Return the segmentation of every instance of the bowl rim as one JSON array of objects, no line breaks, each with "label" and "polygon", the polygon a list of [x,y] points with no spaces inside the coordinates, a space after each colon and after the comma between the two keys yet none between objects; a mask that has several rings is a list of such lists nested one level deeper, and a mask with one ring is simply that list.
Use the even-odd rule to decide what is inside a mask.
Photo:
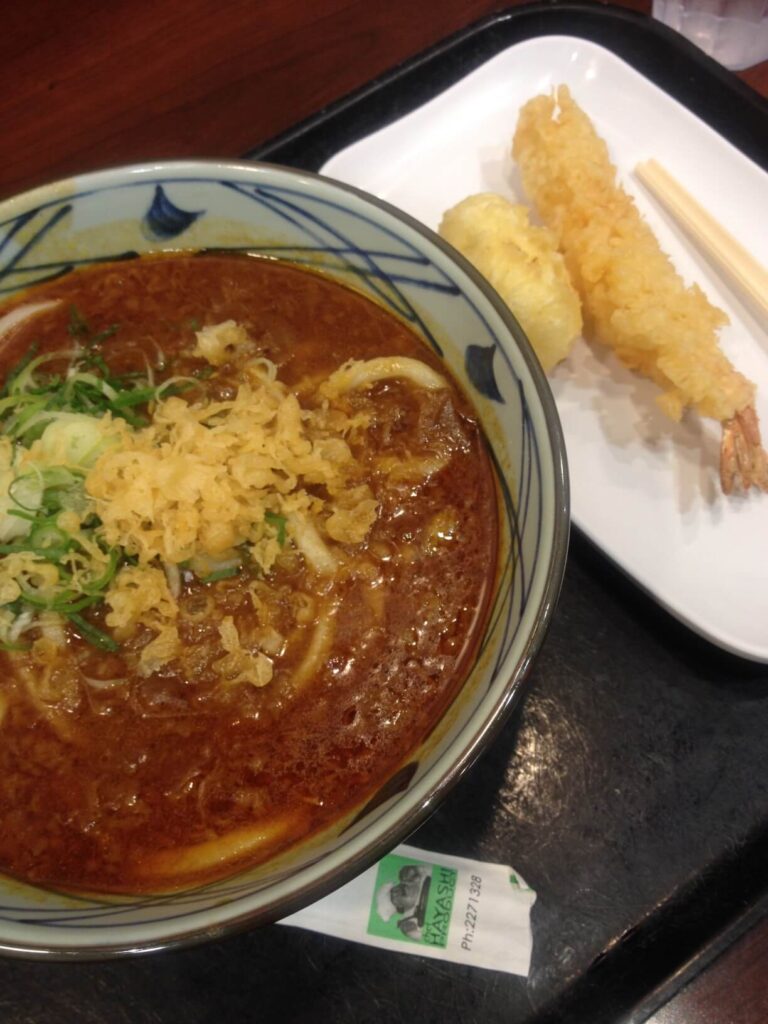
[{"label": "bowl rim", "polygon": [[[126,186],[157,174],[192,181],[199,174],[282,175],[290,181],[312,183],[344,193],[400,222],[432,245],[457,266],[491,306],[516,345],[530,376],[541,410],[552,459],[552,521],[549,564],[540,586],[540,596],[532,626],[515,665],[509,667],[509,676],[496,700],[487,709],[482,701],[467,723],[474,723],[470,734],[428,795],[381,832],[375,835],[356,853],[295,889],[287,896],[279,896],[213,925],[184,928],[183,918],[175,928],[173,922],[166,937],[134,941],[106,941],[81,947],[67,941],[36,946],[0,941],[0,955],[22,959],[56,961],[94,961],[188,948],[278,921],[338,889],[382,858],[416,830],[432,813],[502,731],[522,695],[523,685],[550,627],[563,582],[570,539],[570,494],[565,440],[551,387],[523,329],[496,291],[459,251],[413,216],[371,193],[323,174],[267,161],[194,158],[179,160],[155,159],[137,163],[114,165],[59,179],[0,200],[0,226],[7,207],[40,205],[67,194],[62,190],[76,182],[76,195],[96,186],[120,186],[109,178],[123,179]],[[317,866],[313,865],[298,869],[298,875]],[[226,906],[237,908],[237,898]]]}]

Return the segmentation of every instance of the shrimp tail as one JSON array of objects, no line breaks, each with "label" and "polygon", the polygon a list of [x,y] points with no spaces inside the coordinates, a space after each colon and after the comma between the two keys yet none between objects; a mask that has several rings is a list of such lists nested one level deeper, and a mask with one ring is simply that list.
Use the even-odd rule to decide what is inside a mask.
[{"label": "shrimp tail", "polygon": [[723,431],[720,455],[720,479],[723,492],[728,495],[738,488],[746,492],[755,487],[763,492],[768,491],[768,456],[762,446],[758,418],[753,406],[748,406],[723,423]]}]

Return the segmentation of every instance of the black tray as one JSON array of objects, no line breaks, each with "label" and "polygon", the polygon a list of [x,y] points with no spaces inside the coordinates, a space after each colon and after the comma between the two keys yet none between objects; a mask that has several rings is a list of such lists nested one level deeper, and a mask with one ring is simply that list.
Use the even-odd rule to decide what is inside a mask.
[{"label": "black tray", "polygon": [[[724,655],[662,612],[578,533],[574,534],[561,601],[523,702],[507,728],[427,823],[409,841],[415,846],[514,865],[539,893],[533,913],[534,949],[530,980],[378,950],[275,925],[195,949],[115,963],[53,965],[7,961],[0,964],[0,1018],[7,1024],[35,1021],[185,1021],[249,1020],[346,1024],[456,1020],[513,1024],[639,1022],[760,914],[768,903],[768,789],[762,759],[768,728],[768,669]],[[644,16],[601,5],[560,3],[516,8],[484,20],[247,155],[316,170],[338,149],[411,110],[510,44],[543,34],[572,34],[605,45],[690,108],[762,166],[768,169],[768,104],[681,38]]]},{"label": "black tray", "polygon": [[[760,772],[768,722],[768,669],[724,654],[672,619],[619,572],[576,530],[558,612],[515,722],[436,815],[409,842],[427,848],[513,863],[539,893],[533,914],[534,950],[529,985],[501,976],[468,975],[460,969],[397,966],[405,995],[399,1000],[375,990],[392,1019],[404,1020],[413,995],[405,978],[422,977],[424,1010],[431,1005],[439,986],[456,1015],[540,1024],[546,1020],[598,1022],[642,1021],[768,909],[768,787]],[[602,4],[564,2],[517,7],[482,20],[246,155],[317,171],[338,150],[410,112],[507,47],[541,35],[575,35],[605,46],[695,113],[768,171],[768,102],[678,34],[643,15]],[[353,957],[361,993],[366,987],[368,956]],[[352,998],[347,1019],[352,1021],[361,1007]]]}]

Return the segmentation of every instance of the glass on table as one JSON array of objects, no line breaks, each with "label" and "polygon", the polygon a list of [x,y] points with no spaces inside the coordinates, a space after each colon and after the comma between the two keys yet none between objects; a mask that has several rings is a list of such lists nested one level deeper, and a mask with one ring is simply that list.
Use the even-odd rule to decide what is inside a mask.
[{"label": "glass on table", "polygon": [[653,0],[653,16],[671,28],[679,32],[709,55],[730,69],[737,70],[748,67],[768,58],[768,0]]}]

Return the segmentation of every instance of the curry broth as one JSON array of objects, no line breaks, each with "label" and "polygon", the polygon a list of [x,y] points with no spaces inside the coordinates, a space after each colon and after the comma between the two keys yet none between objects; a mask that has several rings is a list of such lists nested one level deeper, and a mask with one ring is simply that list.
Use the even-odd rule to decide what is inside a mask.
[{"label": "curry broth", "polygon": [[[336,545],[344,570],[330,580],[318,575],[289,544],[267,575],[246,566],[234,576],[209,583],[182,571],[178,605],[182,654],[150,675],[137,674],[137,658],[153,634],[140,627],[114,651],[96,650],[69,624],[60,668],[41,690],[30,686],[25,652],[4,652],[0,715],[0,869],[26,880],[89,890],[134,892],[206,880],[241,864],[261,861],[342,815],[382,783],[433,727],[463,680],[485,625],[497,559],[497,495],[491,464],[472,408],[455,385],[435,393],[396,379],[382,381],[348,399],[371,423],[353,446],[378,504],[377,517],[364,543]],[[254,339],[257,355],[276,363],[279,378],[311,405],[316,386],[347,360],[399,355],[415,358],[444,374],[446,369],[410,329],[371,301],[317,273],[262,259],[203,254],[133,260],[73,273],[33,294],[63,301],[17,329],[1,358],[3,378],[33,342],[41,352],[57,350],[72,332],[72,310],[92,327],[100,355],[113,372],[195,377],[194,395],[225,400],[238,386],[242,371],[235,358],[209,374],[203,360],[191,354],[199,327],[234,319]],[[218,624],[230,616],[242,637],[252,636],[255,599],[259,602],[262,630],[277,638],[269,653],[275,675],[266,686],[224,684],[215,666],[222,653]],[[410,462],[434,467],[420,477],[379,468]],[[108,632],[103,604],[85,612],[88,622]],[[218,851],[215,843],[225,836],[243,837]]]}]

